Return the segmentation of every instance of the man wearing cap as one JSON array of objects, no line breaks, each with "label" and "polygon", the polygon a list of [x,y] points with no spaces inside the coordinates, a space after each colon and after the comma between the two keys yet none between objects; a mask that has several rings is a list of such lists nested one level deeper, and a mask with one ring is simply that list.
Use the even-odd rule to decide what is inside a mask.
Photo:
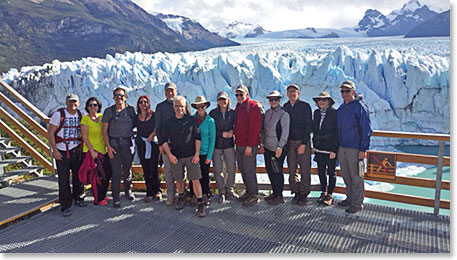
[{"label": "man wearing cap", "polygon": [[184,195],[184,182],[186,175],[184,169],[187,168],[187,177],[193,184],[193,189],[198,201],[197,216],[202,217],[206,216],[205,206],[202,197],[202,188],[199,180],[202,177],[200,168],[198,163],[200,159],[199,155],[201,144],[201,137],[200,132],[196,118],[185,113],[186,106],[186,102],[185,98],[181,96],[177,96],[174,100],[173,106],[175,111],[175,115],[166,121],[162,128],[162,133],[163,137],[160,142],[160,144],[170,160],[171,171],[174,176],[179,195],[175,205],[175,209],[180,210],[184,207],[185,202]]},{"label": "man wearing cap", "polygon": [[236,94],[237,104],[235,110],[236,117],[234,131],[235,135],[236,153],[237,164],[240,171],[247,191],[238,199],[243,202],[243,206],[251,206],[259,202],[258,193],[258,185],[256,175],[256,158],[257,148],[260,143],[261,120],[262,117],[260,109],[257,103],[248,97],[248,91],[247,87],[243,85],[239,85],[236,89]]},{"label": "man wearing cap", "polygon": [[263,151],[267,171],[272,188],[272,194],[266,197],[265,200],[268,204],[274,206],[284,202],[283,197],[284,176],[283,175],[283,164],[287,151],[287,143],[289,132],[290,119],[288,113],[284,111],[280,105],[281,96],[278,91],[272,91],[267,97],[269,101],[271,108],[266,111],[265,114],[264,125],[262,130],[260,151]]},{"label": "man wearing cap", "polygon": [[368,107],[361,101],[361,97],[356,95],[356,91],[354,82],[347,80],[340,85],[341,93],[344,103],[339,106],[337,113],[337,119],[339,142],[338,157],[344,182],[346,186],[346,199],[338,203],[339,206],[350,206],[345,211],[349,213],[355,213],[363,209],[364,189],[364,180],[363,171],[359,171],[359,161],[363,161],[366,157],[366,152],[369,148],[372,131]]},{"label": "man wearing cap", "polygon": [[[164,92],[166,99],[162,102],[156,105],[155,123],[156,127],[155,131],[157,136],[160,144],[162,136],[162,128],[166,120],[174,116],[175,114],[173,107],[173,100],[177,94],[177,89],[176,85],[172,82],[165,83]],[[164,169],[163,169],[165,181],[167,186],[167,196],[166,205],[170,206],[173,205],[174,201],[176,187],[175,186],[175,180],[171,172],[170,163],[169,159],[164,152],[161,146],[159,148],[162,155],[162,159],[164,163]],[[186,110],[189,115],[191,114],[191,109],[187,104]]]},{"label": "man wearing cap", "polygon": [[[59,202],[61,206],[61,212],[63,216],[71,216],[71,210],[72,202],[81,207],[87,206],[81,197],[83,190],[83,184],[79,181],[78,172],[81,165],[81,142],[82,144],[80,129],[81,112],[78,110],[79,102],[79,97],[75,94],[69,94],[66,98],[66,108],[61,108],[53,114],[50,120],[48,128],[48,140],[52,149],[57,166],[59,193]],[[72,188],[70,188],[70,169],[72,173]]]},{"label": "man wearing cap", "polygon": [[[291,192],[295,194],[294,198],[292,200],[292,204],[302,206],[306,205],[308,196],[310,192],[310,188],[311,178],[310,174],[311,164],[311,158],[310,135],[312,127],[312,113],[310,105],[306,102],[299,99],[300,91],[298,85],[292,84],[287,87],[287,94],[289,101],[283,105],[283,109],[290,114],[290,131],[288,141],[288,147],[287,162],[289,170],[289,181]],[[297,169],[298,164],[300,166],[298,175]]]},{"label": "man wearing cap", "polygon": [[[235,177],[236,171],[236,159],[234,145],[234,139],[233,135],[235,118],[235,111],[229,107],[231,102],[226,92],[219,92],[217,95],[217,107],[208,114],[215,120],[216,130],[216,140],[213,158],[213,169],[219,194],[218,200],[221,204],[227,199],[237,199],[238,197],[234,192]],[[222,175],[224,161],[227,168],[226,174]]]}]

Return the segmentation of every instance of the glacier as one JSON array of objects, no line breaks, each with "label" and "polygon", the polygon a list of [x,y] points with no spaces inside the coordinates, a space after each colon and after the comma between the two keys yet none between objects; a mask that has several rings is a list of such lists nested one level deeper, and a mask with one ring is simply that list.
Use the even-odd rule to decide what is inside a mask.
[{"label": "glacier", "polygon": [[[203,51],[176,53],[162,53],[146,54],[138,52],[109,55],[104,59],[87,57],[80,60],[63,62],[57,61],[39,66],[24,67],[19,70],[13,69],[3,75],[3,79],[47,115],[63,106],[66,94],[72,92],[79,95],[82,105],[91,96],[98,97],[105,108],[113,104],[112,91],[121,84],[128,89],[128,103],[134,104],[140,95],[147,94],[151,99],[153,107],[164,99],[163,85],[169,81],[175,82],[181,94],[191,103],[197,95],[203,95],[215,106],[217,92],[227,91],[234,104],[234,89],[240,82],[248,86],[251,97],[268,105],[265,97],[273,90],[277,90],[284,96],[282,103],[286,103],[285,88],[290,83],[298,84],[301,89],[301,98],[316,108],[312,98],[322,91],[327,91],[336,100],[336,106],[342,103],[338,86],[346,79],[354,80],[358,93],[363,94],[365,103],[369,106],[373,129],[380,130],[437,133],[450,133],[450,44],[449,37],[437,38],[405,39],[397,37],[365,39],[283,39],[279,40],[263,39],[243,40],[240,46],[216,48]],[[410,144],[409,140],[373,138],[373,145]]]}]

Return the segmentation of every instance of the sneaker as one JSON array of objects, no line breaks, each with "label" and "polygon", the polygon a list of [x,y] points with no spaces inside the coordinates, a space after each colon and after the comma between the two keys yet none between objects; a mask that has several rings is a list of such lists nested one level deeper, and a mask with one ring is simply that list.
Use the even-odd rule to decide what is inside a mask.
[{"label": "sneaker", "polygon": [[62,216],[67,217],[72,215],[72,213],[70,209],[65,209],[61,211],[62,215]]},{"label": "sneaker", "polygon": [[299,206],[306,206],[307,202],[307,197],[305,195],[301,194],[300,193],[299,198],[297,204]]},{"label": "sneaker", "polygon": [[333,198],[332,194],[327,194],[325,197],[324,202],[323,200],[323,204],[327,205],[328,206],[332,205],[333,199]]},{"label": "sneaker", "polygon": [[242,204],[244,206],[252,206],[259,202],[259,200],[258,195],[254,194],[252,194],[247,197],[249,198],[246,198]]},{"label": "sneaker", "polygon": [[300,195],[299,193],[295,193],[295,195],[291,202],[292,205],[298,205],[298,200],[299,202]]},{"label": "sneaker", "polygon": [[362,210],[362,208],[354,207],[355,206],[351,206],[345,210],[347,213],[351,213],[352,214],[358,212]]},{"label": "sneaker", "polygon": [[218,194],[218,198],[217,201],[222,204],[223,203],[225,202],[226,198],[225,194],[220,194],[219,196]]},{"label": "sneaker", "polygon": [[105,201],[109,201],[110,199],[107,197],[104,198]]},{"label": "sneaker", "polygon": [[147,196],[144,198],[144,202],[147,203],[149,203],[153,201],[154,197],[155,196]]},{"label": "sneaker", "polygon": [[131,192],[127,192],[126,191],[125,196],[128,200],[135,200],[135,195]]},{"label": "sneaker", "polygon": [[203,202],[205,206],[209,206],[210,204],[209,198],[208,194],[204,194],[203,197]]},{"label": "sneaker", "polygon": [[245,192],[243,195],[239,196],[238,200],[241,202],[243,202],[251,195],[249,193]]},{"label": "sneaker", "polygon": [[121,205],[120,201],[117,201],[113,203],[113,207],[116,208],[120,208]]},{"label": "sneaker", "polygon": [[347,207],[345,206],[350,206],[351,203],[349,203],[351,202],[347,199],[344,200],[337,203],[338,206]]},{"label": "sneaker", "polygon": [[180,210],[183,209],[185,203],[184,196],[178,196],[177,203],[176,201],[175,208],[176,210]]},{"label": "sneaker", "polygon": [[74,203],[80,207],[86,207],[87,205],[87,203],[83,200],[75,200],[75,202]]},{"label": "sneaker", "polygon": [[273,199],[274,199],[275,195],[275,193],[274,195],[273,193],[265,197],[264,198],[265,201],[268,202]]},{"label": "sneaker", "polygon": [[168,206],[172,206],[174,203],[174,197],[170,196],[167,196],[167,198],[165,204]]},{"label": "sneaker", "polygon": [[207,216],[207,214],[205,208],[204,203],[199,203],[198,206],[197,211],[196,209],[197,216],[202,218]]},{"label": "sneaker", "polygon": [[239,199],[239,196],[237,194],[230,190],[227,190],[226,193],[226,199],[232,200]]},{"label": "sneaker", "polygon": [[324,192],[322,192],[320,196],[317,200],[318,203],[323,203],[324,200],[326,196],[326,193]]},{"label": "sneaker", "polygon": [[107,205],[108,203],[108,201],[104,200],[103,200],[99,202],[98,205],[103,206]]},{"label": "sneaker", "polygon": [[154,197],[155,200],[160,201],[162,200],[162,194],[163,193],[159,192],[155,194]]},{"label": "sneaker", "polygon": [[276,206],[282,203],[284,203],[283,196],[281,195],[277,196],[274,197],[274,198],[267,201],[268,204],[272,206]]}]

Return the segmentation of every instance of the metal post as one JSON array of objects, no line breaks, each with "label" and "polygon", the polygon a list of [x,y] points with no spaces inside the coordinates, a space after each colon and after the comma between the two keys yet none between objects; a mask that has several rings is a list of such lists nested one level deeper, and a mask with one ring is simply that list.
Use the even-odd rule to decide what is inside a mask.
[{"label": "metal post", "polygon": [[440,141],[439,143],[438,160],[437,170],[436,181],[435,195],[434,212],[435,217],[439,214],[440,204],[441,187],[442,175],[443,162],[444,150],[444,141]]}]

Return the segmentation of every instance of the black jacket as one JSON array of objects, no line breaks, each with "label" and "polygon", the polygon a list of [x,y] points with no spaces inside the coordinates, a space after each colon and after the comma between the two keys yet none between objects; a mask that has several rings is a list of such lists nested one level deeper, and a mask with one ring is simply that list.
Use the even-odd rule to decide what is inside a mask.
[{"label": "black jacket", "polygon": [[319,109],[314,110],[314,116],[312,128],[313,132],[313,147],[319,150],[330,151],[336,153],[338,149],[338,136],[337,115],[337,111],[333,108],[329,108],[326,113],[324,120],[320,129],[319,130],[319,125],[321,118],[321,114]]},{"label": "black jacket", "polygon": [[223,138],[222,133],[227,131],[234,130],[235,116],[235,111],[229,108],[226,112],[225,116],[225,120],[224,120],[221,112],[219,107],[218,107],[210,111],[209,115],[215,120],[216,128],[216,138],[215,149],[225,149],[234,147],[234,138]]},{"label": "black jacket", "polygon": [[306,102],[298,99],[294,106],[291,106],[290,101],[286,102],[283,107],[283,110],[289,113],[290,119],[290,127],[289,140],[301,140],[301,143],[306,145],[310,139],[310,135],[312,128],[312,111],[310,105]]}]

